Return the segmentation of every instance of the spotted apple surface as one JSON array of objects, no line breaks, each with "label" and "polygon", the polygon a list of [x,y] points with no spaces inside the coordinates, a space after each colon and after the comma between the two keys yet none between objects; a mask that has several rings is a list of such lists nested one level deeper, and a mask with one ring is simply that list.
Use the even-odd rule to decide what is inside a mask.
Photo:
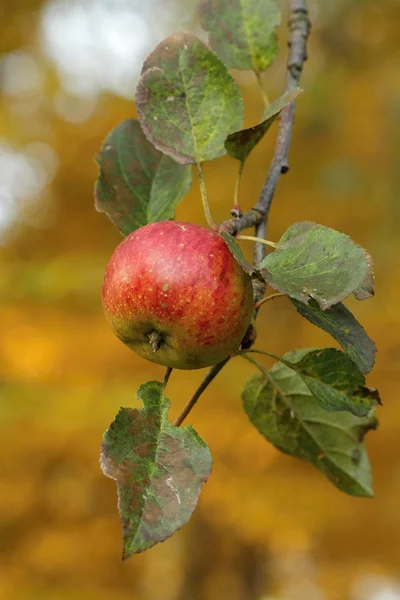
[{"label": "spotted apple surface", "polygon": [[250,323],[253,313],[253,294],[251,280],[235,260],[222,237],[217,233],[195,224],[172,221],[163,221],[144,226],[128,235],[114,252],[107,267],[103,287],[103,305],[105,314],[115,334],[128,346],[145,359],[169,367],[181,369],[194,369],[208,366],[218,363],[236,351]]}]

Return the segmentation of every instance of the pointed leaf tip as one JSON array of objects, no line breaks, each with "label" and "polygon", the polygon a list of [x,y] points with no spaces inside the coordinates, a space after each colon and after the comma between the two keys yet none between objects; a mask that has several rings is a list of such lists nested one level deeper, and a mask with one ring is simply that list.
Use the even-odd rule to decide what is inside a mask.
[{"label": "pointed leaf tip", "polygon": [[376,347],[374,343],[360,324],[353,315],[342,303],[338,303],[325,310],[321,310],[316,301],[310,300],[308,305],[291,298],[291,300],[299,313],[314,325],[324,330],[337,340],[348,355],[355,363],[363,374],[369,373],[373,368],[375,361]]},{"label": "pointed leaf tip", "polygon": [[268,106],[265,110],[262,119],[260,123],[252,127],[241,130],[230,134],[225,142],[225,148],[230,156],[244,163],[252,151],[265,135],[284,108],[296,99],[299,94],[303,91],[301,88],[297,87],[286,92],[279,98]]}]

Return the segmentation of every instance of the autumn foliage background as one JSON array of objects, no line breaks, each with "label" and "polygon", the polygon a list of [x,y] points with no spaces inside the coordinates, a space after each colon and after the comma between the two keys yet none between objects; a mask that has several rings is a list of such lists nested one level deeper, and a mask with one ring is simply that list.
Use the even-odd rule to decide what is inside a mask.
[{"label": "autumn foliage background", "polygon": [[[291,150],[291,172],[280,181],[271,214],[268,238],[276,241],[293,221],[312,220],[347,233],[374,256],[377,279],[375,300],[347,303],[378,345],[377,365],[367,381],[380,389],[384,407],[378,411],[382,427],[366,438],[374,473],[375,498],[371,500],[344,496],[311,466],[283,456],[256,433],[241,408],[240,391],[252,367],[238,359],[230,363],[204,395],[189,419],[209,445],[215,467],[191,522],[168,541],[122,564],[115,484],[101,474],[98,459],[101,436],[121,406],[139,406],[134,393],[141,382],[163,377],[163,369],[140,359],[113,337],[101,311],[100,290],[105,264],[121,237],[116,228],[93,208],[93,187],[97,172],[93,158],[107,132],[121,120],[134,115],[133,97],[137,74],[144,56],[167,34],[180,29],[196,31],[195,2],[114,2],[104,25],[99,22],[111,5],[105,2],[19,0],[15,2],[0,1],[0,555],[0,597],[9,600],[195,600],[395,600],[400,598],[400,406],[397,399],[400,313],[398,307],[399,282],[400,90],[398,33],[400,6],[397,0],[310,1],[313,28]],[[258,323],[259,345],[280,355],[293,348],[332,345],[332,339],[299,317],[286,298],[265,305]],[[227,219],[237,165],[226,157],[204,167],[215,221]],[[275,127],[250,157],[241,189],[242,209],[250,208],[259,194],[272,151]],[[174,417],[205,374],[201,371],[174,373],[168,387]],[[263,109],[252,74],[237,74],[246,104],[246,126],[256,123]],[[286,31],[281,27],[281,57],[265,77],[272,100],[283,91]],[[204,223],[197,181],[178,211],[179,219]]]}]

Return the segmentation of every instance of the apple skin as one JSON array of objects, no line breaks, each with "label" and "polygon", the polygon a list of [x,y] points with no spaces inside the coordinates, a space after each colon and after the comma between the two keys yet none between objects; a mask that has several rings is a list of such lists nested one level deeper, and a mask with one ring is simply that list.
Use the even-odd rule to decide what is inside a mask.
[{"label": "apple skin", "polygon": [[102,294],[104,311],[109,324],[118,338],[143,358],[168,367],[180,369],[196,369],[212,365],[222,361],[238,349],[251,321],[254,310],[253,292],[251,280],[234,258],[222,237],[209,229],[190,223],[171,221],[161,221],[141,227],[126,237],[115,250],[108,264],[105,275]]}]

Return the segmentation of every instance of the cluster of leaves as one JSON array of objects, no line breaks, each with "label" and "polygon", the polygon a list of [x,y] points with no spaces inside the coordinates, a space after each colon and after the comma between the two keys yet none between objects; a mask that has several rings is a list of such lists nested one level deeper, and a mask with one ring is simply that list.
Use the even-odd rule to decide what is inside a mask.
[{"label": "cluster of leaves", "polygon": [[[274,0],[204,0],[200,11],[202,27],[209,33],[209,47],[193,34],[174,33],[159,44],[146,60],[137,86],[136,103],[139,120],[129,119],[116,126],[105,139],[98,161],[100,169],[95,192],[97,210],[106,213],[124,235],[151,222],[173,218],[176,207],[188,192],[192,182],[191,163],[201,169],[201,163],[228,154],[240,162],[240,174],[249,155],[283,109],[297,97],[301,89],[291,89],[266,107],[261,122],[243,130],[243,101],[228,68],[253,70],[258,77],[276,58],[278,47],[275,29],[280,21],[280,12]],[[246,262],[235,239],[227,233],[221,232],[235,258],[252,277],[264,279],[271,287],[288,296],[300,314],[335,338],[344,351],[334,349],[293,351],[284,357],[274,356],[278,361],[269,372],[253,357],[266,352],[251,350],[242,354],[262,372],[246,383],[242,396],[244,408],[251,421],[262,435],[281,451],[311,463],[345,493],[362,496],[372,496],[370,467],[363,439],[366,432],[377,426],[373,408],[380,401],[377,392],[365,387],[365,376],[374,366],[375,346],[355,317],[341,302],[352,292],[358,300],[373,296],[372,259],[346,235],[315,223],[303,222],[291,226],[259,265],[251,265]],[[102,448],[103,472],[117,481],[124,538],[124,559],[170,536],[188,520],[197,502],[201,487],[211,473],[211,456],[205,444],[191,427],[178,428],[170,424],[167,416],[169,404],[160,382],[149,382],[140,387],[137,397],[143,401],[144,409],[122,409],[106,433]]]}]

